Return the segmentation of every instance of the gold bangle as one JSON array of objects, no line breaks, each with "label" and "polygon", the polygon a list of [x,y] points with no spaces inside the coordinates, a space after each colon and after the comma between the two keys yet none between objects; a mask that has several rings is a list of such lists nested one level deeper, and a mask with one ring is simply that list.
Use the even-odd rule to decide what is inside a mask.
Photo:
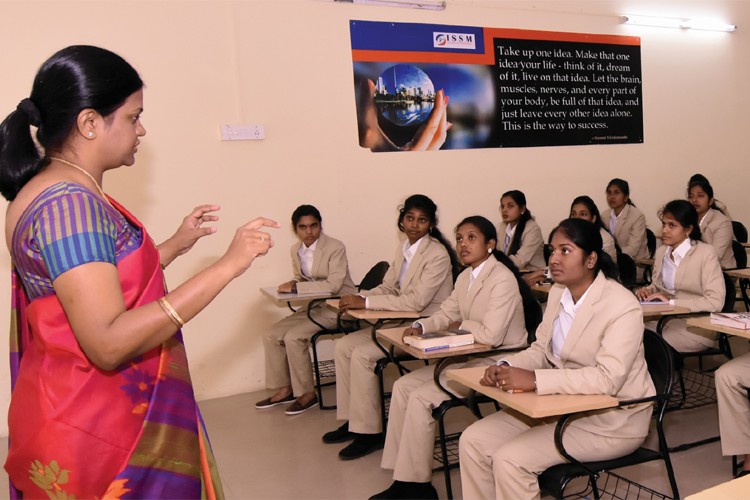
[{"label": "gold bangle", "polygon": [[179,315],[165,297],[161,297],[158,301],[160,305],[172,322],[176,324],[179,328],[183,327],[185,323],[183,319]]}]

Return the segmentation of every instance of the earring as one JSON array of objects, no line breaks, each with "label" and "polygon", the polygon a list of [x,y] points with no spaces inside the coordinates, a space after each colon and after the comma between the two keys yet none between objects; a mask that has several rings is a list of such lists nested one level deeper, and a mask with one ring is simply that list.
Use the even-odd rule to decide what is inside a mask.
[{"label": "earring", "polygon": [[94,132],[93,131],[89,131],[88,133],[88,137],[91,138],[95,137],[94,136]]},{"label": "earring", "polygon": [[492,253],[492,249],[490,248],[488,248],[487,251],[488,254],[491,254]]}]

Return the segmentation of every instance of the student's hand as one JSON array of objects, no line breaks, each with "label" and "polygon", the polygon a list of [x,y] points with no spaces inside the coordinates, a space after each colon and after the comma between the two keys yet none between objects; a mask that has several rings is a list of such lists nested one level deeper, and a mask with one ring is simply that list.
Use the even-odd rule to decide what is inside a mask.
[{"label": "student's hand", "polygon": [[219,205],[213,205],[207,204],[195,207],[184,219],[172,237],[159,245],[160,259],[162,265],[166,266],[176,258],[188,252],[200,238],[212,234],[216,232],[216,227],[203,227],[203,223],[219,221],[219,217],[211,213],[220,209]]},{"label": "student's hand", "polygon": [[487,368],[480,382],[481,385],[492,387],[499,387],[500,377],[500,366],[496,365],[492,365]]},{"label": "student's hand", "polygon": [[487,368],[483,377],[480,381],[481,385],[496,387],[509,392],[528,392],[536,390],[535,380],[535,372],[515,367],[512,367],[506,364],[502,364],[498,366],[494,365]]},{"label": "student's hand", "polygon": [[417,326],[415,327],[409,327],[405,328],[402,334],[402,341],[405,337],[409,336],[420,335],[424,332],[421,326]]},{"label": "student's hand", "polygon": [[649,295],[644,298],[646,299],[642,299],[643,301],[652,302],[650,301],[657,302],[669,302],[669,297],[665,294],[661,292],[657,292]]},{"label": "student's hand", "polygon": [[648,296],[652,293],[651,289],[648,287],[642,287],[638,289],[635,292],[636,297],[641,301],[645,301]]},{"label": "student's hand", "polygon": [[345,312],[351,309],[366,309],[366,302],[365,298],[358,295],[351,294],[349,295],[344,295],[339,301],[339,309]]},{"label": "student's hand", "polygon": [[534,285],[539,284],[543,282],[545,278],[545,269],[539,269],[523,275],[524,280],[530,287]]},{"label": "student's hand", "polygon": [[280,228],[280,225],[276,222],[266,218],[259,217],[241,226],[237,229],[233,239],[224,255],[219,259],[221,263],[229,267],[235,278],[244,273],[249,267],[256,257],[264,255],[275,245],[269,233],[260,230],[264,227]]},{"label": "student's hand", "polygon": [[445,95],[443,90],[439,90],[436,94],[434,106],[429,118],[417,131],[413,139],[401,148],[395,145],[386,135],[378,124],[378,113],[374,97],[376,86],[370,79],[362,80],[360,100],[358,111],[358,121],[360,145],[376,152],[387,151],[412,151],[439,150],[446,140],[447,132],[452,125],[447,120],[447,106],[450,98]]},{"label": "student's hand", "polygon": [[293,293],[293,291],[297,282],[294,280],[290,280],[290,281],[283,283],[279,285],[277,291],[280,293]]},{"label": "student's hand", "polygon": [[454,321],[449,324],[447,328],[450,329],[460,329],[460,327],[462,323],[461,321]]}]

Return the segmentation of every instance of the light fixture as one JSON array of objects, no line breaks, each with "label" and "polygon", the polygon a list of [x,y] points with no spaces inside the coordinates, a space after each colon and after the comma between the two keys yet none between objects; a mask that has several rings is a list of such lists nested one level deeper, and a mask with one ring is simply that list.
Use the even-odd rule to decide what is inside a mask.
[{"label": "light fixture", "polygon": [[628,15],[623,15],[621,21],[625,24],[682,29],[691,29],[715,31],[732,32],[738,29],[736,25],[707,20],[650,16]]},{"label": "light fixture", "polygon": [[439,1],[435,0],[405,0],[401,1],[397,0],[332,0],[336,3],[344,3],[393,7],[410,8],[432,10],[444,10],[446,7],[446,2],[443,0]]}]

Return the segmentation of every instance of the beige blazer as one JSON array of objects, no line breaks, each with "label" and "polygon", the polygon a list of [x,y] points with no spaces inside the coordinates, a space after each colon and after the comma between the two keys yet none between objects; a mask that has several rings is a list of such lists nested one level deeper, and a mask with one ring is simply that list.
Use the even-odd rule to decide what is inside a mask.
[{"label": "beige blazer", "polygon": [[617,253],[616,248],[615,241],[613,237],[606,228],[600,228],[600,234],[602,238],[603,244],[603,251],[609,255],[615,264],[617,264]]},{"label": "beige blazer", "polygon": [[396,311],[417,311],[426,316],[433,314],[439,309],[440,305],[451,293],[453,286],[450,258],[446,249],[439,241],[427,235],[422,241],[410,264],[402,283],[397,283],[404,259],[402,243],[397,246],[395,258],[385,276],[382,284],[369,291],[361,291],[360,295],[368,298],[368,309],[374,309]]},{"label": "beige blazer", "polygon": [[334,295],[341,295],[355,293],[356,289],[350,276],[345,247],[343,243],[322,233],[313,252],[313,261],[311,271],[313,280],[309,280],[301,275],[300,264],[298,252],[303,243],[299,242],[291,246],[291,255],[294,279],[298,281],[297,286],[298,293],[328,292]]},{"label": "beige blazer", "polygon": [[676,293],[672,296],[664,286],[661,274],[664,255],[669,247],[665,245],[658,248],[655,254],[653,281],[649,288],[653,291],[660,290],[675,299],[675,305],[689,308],[691,312],[719,312],[723,306],[726,292],[724,280],[718,259],[712,246],[702,242],[691,241],[692,246],[676,270],[675,283]]},{"label": "beige blazer", "polygon": [[713,246],[719,260],[722,268],[736,268],[736,263],[732,246],[732,241],[734,237],[732,223],[730,219],[719,211],[710,208],[699,224],[702,234],[702,241]]},{"label": "beige blazer", "polygon": [[[535,371],[538,394],[607,394],[622,400],[653,396],[655,391],[645,360],[642,340],[644,331],[642,309],[634,295],[617,282],[599,274],[589,289],[584,301],[576,315],[563,347],[560,359],[553,357],[551,344],[554,322],[561,308],[560,299],[565,288],[561,285],[554,285],[550,292],[543,320],[536,332],[537,339],[528,349],[505,358],[511,365]],[[649,428],[651,411],[650,403],[589,413],[569,424],[587,431],[604,436],[634,438],[647,436]]]},{"label": "beige blazer", "polygon": [[[646,227],[646,219],[642,212],[632,205],[627,204],[618,217],[617,222],[616,230],[613,236],[619,245],[622,252],[627,254],[634,259],[646,259],[649,255],[647,246]],[[612,211],[611,208],[604,211],[601,216],[604,224],[608,226]]]},{"label": "beige blazer", "polygon": [[[546,265],[543,250],[544,241],[541,229],[535,220],[531,219],[526,222],[523,234],[521,236],[521,242],[518,251],[513,255],[509,255],[509,257],[519,269],[527,269],[531,270],[544,269]],[[507,223],[501,223],[498,229],[498,238],[497,249],[503,251],[504,242],[506,233]]]},{"label": "beige blazer", "polygon": [[440,305],[440,310],[428,318],[419,321],[426,333],[446,329],[451,322],[461,321],[461,329],[472,333],[476,341],[494,346],[517,347],[524,345],[527,340],[522,300],[515,275],[503,264],[499,262],[491,255],[485,263],[473,284],[469,287],[472,269],[468,268],[459,275],[453,293]]}]

